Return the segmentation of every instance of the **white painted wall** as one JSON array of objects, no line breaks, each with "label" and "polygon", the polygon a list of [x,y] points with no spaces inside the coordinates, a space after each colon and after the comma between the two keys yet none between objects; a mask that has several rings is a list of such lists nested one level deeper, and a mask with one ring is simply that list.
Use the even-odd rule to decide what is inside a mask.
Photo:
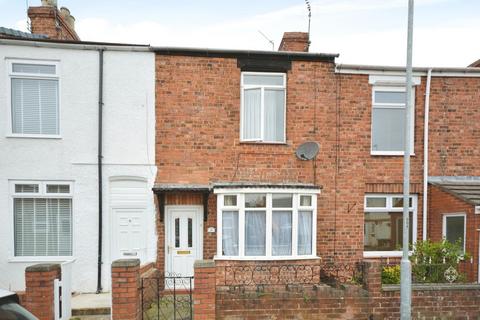
[{"label": "white painted wall", "polygon": [[[13,206],[9,188],[9,180],[64,180],[73,181],[73,257],[75,261],[73,267],[73,290],[80,292],[95,292],[97,279],[98,201],[97,158],[98,93],[98,51],[51,48],[0,44],[0,220],[0,288],[15,290],[24,290],[24,269],[29,266],[46,260],[23,261],[14,257],[13,244]],[[107,292],[110,288],[111,224],[109,202],[109,182],[116,177],[132,177],[145,179],[148,183],[147,191],[148,203],[146,220],[147,245],[147,257],[142,263],[156,260],[155,211],[151,189],[156,175],[155,158],[155,133],[154,88],[155,71],[154,54],[150,52],[108,51],[104,52],[104,154],[103,181],[104,227],[103,236],[104,242],[103,287]],[[60,139],[7,138],[9,128],[7,80],[9,81],[6,61],[10,58],[53,60],[60,61]]]}]

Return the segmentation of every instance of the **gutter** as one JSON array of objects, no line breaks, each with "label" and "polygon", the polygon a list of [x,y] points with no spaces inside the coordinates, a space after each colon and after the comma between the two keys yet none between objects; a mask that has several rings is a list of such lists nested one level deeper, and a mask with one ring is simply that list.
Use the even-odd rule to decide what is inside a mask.
[{"label": "gutter", "polygon": [[429,115],[430,93],[431,81],[432,73],[432,69],[429,69],[427,73],[427,78],[425,98],[424,119],[424,152],[423,175],[423,213],[422,211],[423,222],[422,237],[423,241],[427,240],[427,226],[428,212],[427,208],[428,204],[428,171],[429,161],[428,157],[429,145]]},{"label": "gutter", "polygon": [[[365,74],[372,75],[376,74],[401,75],[405,76],[405,67],[391,66],[356,65],[350,64],[337,64],[335,72],[345,74]],[[480,77],[480,68],[465,67],[434,67],[430,68],[424,67],[415,67],[413,70],[413,76],[427,76],[430,70],[433,76],[458,77]]]},{"label": "gutter", "polygon": [[119,51],[142,52],[151,52],[150,46],[146,45],[123,44],[111,43],[79,41],[67,41],[36,39],[25,39],[3,38],[0,41],[0,45],[24,46],[29,47],[34,47],[55,48],[62,49],[85,50],[99,51],[100,50]]},{"label": "gutter", "polygon": [[102,174],[103,146],[102,142],[103,138],[103,75],[104,72],[103,69],[104,49],[98,49],[99,57],[99,80],[98,103],[98,173],[98,245],[98,251],[97,274],[97,289],[96,293],[102,293],[102,246],[103,218],[103,191],[102,193],[103,185]]}]

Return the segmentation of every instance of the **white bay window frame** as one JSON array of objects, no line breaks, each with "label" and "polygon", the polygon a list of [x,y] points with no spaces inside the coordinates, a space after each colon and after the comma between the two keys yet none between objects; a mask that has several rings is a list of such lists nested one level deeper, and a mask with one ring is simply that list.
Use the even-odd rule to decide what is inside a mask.
[{"label": "white bay window frame", "polygon": [[[72,181],[58,180],[9,180],[10,202],[10,208],[9,223],[11,227],[11,237],[8,261],[11,262],[60,262],[72,260],[74,256],[74,222],[73,183]],[[15,220],[14,205],[15,199],[66,199],[70,200],[71,221],[70,224],[70,235],[71,255],[65,256],[33,256],[15,255]],[[16,192],[15,185],[38,185],[38,192]],[[59,193],[55,192],[47,192],[47,185],[54,185],[69,186],[69,192],[63,192]]]},{"label": "white bay window frame", "polygon": [[[367,194],[364,198],[364,220],[365,218],[365,213],[370,213],[399,212],[403,212],[403,207],[393,207],[393,198],[399,198],[403,199],[403,194]],[[413,205],[408,208],[412,213],[412,244],[415,244],[417,240],[417,216],[418,200],[417,195],[411,194],[410,197]],[[364,251],[364,258],[387,257],[402,257],[402,251],[396,251]],[[370,198],[386,198],[386,203],[385,207],[367,207],[367,200]]]},{"label": "white bay window frame", "polygon": [[[7,129],[6,136],[10,138],[29,138],[52,139],[61,139],[60,128],[60,115],[61,97],[60,90],[61,86],[60,71],[60,62],[57,60],[45,60],[19,59],[15,58],[6,60],[7,74],[6,88],[7,90],[7,120],[8,118],[6,129]],[[13,133],[13,112],[12,81],[13,79],[54,80],[57,80],[57,108],[56,113],[57,119],[57,134],[28,133]],[[13,67],[14,64],[37,65],[55,66],[55,74],[36,73],[14,72]]]},{"label": "white bay window frame", "polygon": [[[282,144],[286,143],[286,125],[287,121],[286,116],[286,73],[270,72],[241,72],[241,93],[240,98],[241,102],[240,119],[240,142],[252,142],[274,144]],[[270,141],[265,139],[265,89],[279,90],[283,90],[284,94],[283,115],[283,139],[280,141]],[[261,108],[260,113],[261,117],[260,122],[260,136],[253,138],[245,138],[244,133],[245,121],[244,117],[245,101],[245,90],[251,90],[254,89],[261,89]],[[244,75],[275,76],[283,76],[283,85],[253,85],[244,83]]]},{"label": "white bay window frame", "polygon": [[[321,191],[313,189],[289,189],[285,188],[273,189],[256,188],[228,189],[221,188],[213,190],[217,197],[217,253],[214,259],[221,260],[258,260],[262,261],[273,260],[292,260],[313,259],[318,258],[316,252],[317,230],[317,196]],[[292,214],[292,254],[287,256],[277,256],[272,254],[272,214],[277,208],[272,208],[272,194],[292,194],[292,206],[291,210]],[[245,211],[266,211],[265,256],[245,256]],[[234,211],[238,212],[238,256],[231,256],[223,255],[222,228],[222,215],[223,211]],[[298,211],[312,211],[312,246],[311,254],[307,255],[298,255]],[[261,208],[249,208],[245,207],[245,194],[266,194],[266,206]],[[236,195],[237,201],[235,206],[224,206],[224,196]],[[311,196],[311,206],[300,206],[300,196]],[[279,208],[279,211],[288,211],[288,208]]]}]

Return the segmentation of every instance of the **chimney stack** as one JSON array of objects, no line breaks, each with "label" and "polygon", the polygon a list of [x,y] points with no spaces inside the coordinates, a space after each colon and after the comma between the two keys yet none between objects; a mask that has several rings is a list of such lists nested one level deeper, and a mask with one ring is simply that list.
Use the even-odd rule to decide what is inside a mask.
[{"label": "chimney stack", "polygon": [[310,43],[309,38],[309,34],[306,32],[285,32],[283,36],[282,40],[278,49],[278,51],[285,51],[304,52],[308,52]]},{"label": "chimney stack", "polygon": [[59,10],[57,6],[57,0],[41,0],[42,6],[34,7],[29,7],[28,12],[28,16],[30,19],[31,33],[38,34],[47,35],[49,39],[81,41],[75,30],[74,26],[75,18],[70,13],[69,9],[63,7]]}]

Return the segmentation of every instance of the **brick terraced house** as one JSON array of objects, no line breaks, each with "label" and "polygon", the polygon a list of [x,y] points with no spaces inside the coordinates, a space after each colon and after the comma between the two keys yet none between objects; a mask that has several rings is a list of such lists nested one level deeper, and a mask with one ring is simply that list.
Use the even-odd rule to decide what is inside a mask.
[{"label": "brick terraced house", "polygon": [[[388,259],[401,257],[402,230],[403,132],[405,108],[405,74],[402,68],[335,64],[335,54],[308,53],[309,35],[302,33],[286,33],[278,52],[153,47],[156,54],[156,162],[158,169],[154,190],[159,210],[157,268],[192,276],[194,260],[215,258],[217,265],[250,263],[268,265],[281,263],[302,264],[323,262],[350,263],[361,261],[364,257]],[[477,212],[480,169],[478,165],[480,130],[480,68],[415,68],[411,168],[411,241],[429,237],[433,239],[462,239],[466,250],[474,256],[471,277],[478,277],[479,223]],[[313,160],[305,161],[295,155],[298,146],[308,141],[319,143],[320,151]],[[464,188],[455,191],[457,184]]]}]

